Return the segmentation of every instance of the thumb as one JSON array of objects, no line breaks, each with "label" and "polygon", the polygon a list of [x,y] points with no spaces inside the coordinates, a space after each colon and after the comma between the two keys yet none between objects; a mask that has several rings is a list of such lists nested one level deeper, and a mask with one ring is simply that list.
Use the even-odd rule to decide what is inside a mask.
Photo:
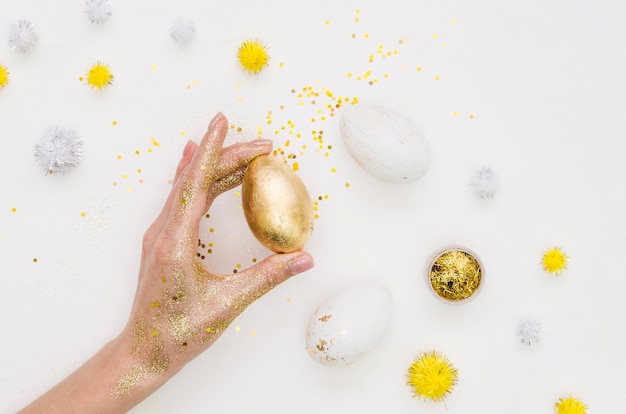
[{"label": "thumb", "polygon": [[260,297],[291,277],[297,274],[308,270],[314,266],[314,262],[311,255],[302,251],[297,252],[271,255],[259,263],[238,275],[240,288],[248,292],[255,292],[253,296]]}]

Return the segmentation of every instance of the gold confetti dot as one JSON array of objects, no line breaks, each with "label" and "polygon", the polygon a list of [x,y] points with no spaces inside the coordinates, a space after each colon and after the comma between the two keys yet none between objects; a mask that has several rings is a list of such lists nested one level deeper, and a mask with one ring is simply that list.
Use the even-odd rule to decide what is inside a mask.
[{"label": "gold confetti dot", "polygon": [[166,277],[162,277],[161,280],[163,283],[166,283],[167,281]]},{"label": "gold confetti dot", "polygon": [[236,332],[239,332],[241,330],[240,326],[236,326],[235,329]]},{"label": "gold confetti dot", "polygon": [[123,159],[122,158],[122,156],[121,155],[117,155],[116,159],[117,158],[119,160]]},{"label": "gold confetti dot", "polygon": [[112,123],[113,126],[116,126],[118,124],[116,120],[113,120]]},{"label": "gold confetti dot", "polygon": [[453,116],[458,116],[458,112],[456,111],[454,111],[453,114]]},{"label": "gold confetti dot", "polygon": [[440,78],[439,76],[435,76],[434,79],[435,80],[437,81],[441,79]]},{"label": "gold confetti dot", "polygon": [[252,330],[251,333],[252,336],[255,336],[256,335],[256,331],[254,330]]},{"label": "gold confetti dot", "polygon": [[156,65],[152,65],[151,68],[152,70],[156,70],[157,69]]},{"label": "gold confetti dot", "polygon": [[131,192],[132,191],[132,187],[130,186],[129,185],[126,189],[127,192]]},{"label": "gold confetti dot", "polygon": [[33,262],[36,263],[37,263],[38,259],[37,258],[33,258]]},{"label": "gold confetti dot", "polygon": [[81,212],[81,217],[85,217],[86,215],[86,213],[85,212]]},{"label": "gold confetti dot", "polygon": [[475,115],[474,117],[474,114],[470,114],[469,117],[470,119],[474,119]]},{"label": "gold confetti dot", "polygon": [[11,209],[11,210],[14,214],[17,210],[15,207]]},{"label": "gold confetti dot", "polygon": [[183,130],[183,131],[180,132],[180,135],[183,136],[187,133]]},{"label": "gold confetti dot", "polygon": [[457,23],[456,19],[452,19],[451,22],[451,24],[456,24]]},{"label": "gold confetti dot", "polygon": [[348,188],[350,187],[350,183],[345,183],[345,187]]},{"label": "gold confetti dot", "polygon": [[291,302],[292,300],[292,298],[291,297],[287,297],[286,300],[287,302]]},{"label": "gold confetti dot", "polygon": [[155,330],[152,331],[152,336],[157,336],[158,332]]},{"label": "gold confetti dot", "polygon": [[211,228],[209,229],[210,233],[212,233],[216,230],[213,228]]},{"label": "gold confetti dot", "polygon": [[437,39],[438,35],[435,33],[432,35],[433,39]]},{"label": "gold confetti dot", "polygon": [[325,24],[328,25],[330,24],[330,21],[329,20],[325,20]]}]

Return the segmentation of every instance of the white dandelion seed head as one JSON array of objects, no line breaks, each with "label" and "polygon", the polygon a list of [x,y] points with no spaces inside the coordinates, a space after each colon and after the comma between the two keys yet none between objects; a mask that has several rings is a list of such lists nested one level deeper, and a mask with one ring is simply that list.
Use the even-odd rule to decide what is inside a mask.
[{"label": "white dandelion seed head", "polygon": [[540,341],[542,334],[544,331],[543,325],[538,321],[534,319],[527,319],[519,322],[517,329],[517,336],[520,341],[523,345],[531,346],[536,344]]},{"label": "white dandelion seed head", "polygon": [[53,127],[46,130],[41,137],[39,142],[35,146],[35,158],[44,170],[48,173],[54,173],[65,172],[77,167],[81,163],[83,152],[83,144],[75,131],[71,129]]},{"label": "white dandelion seed head", "polygon": [[105,23],[111,18],[112,14],[110,4],[108,0],[86,0],[84,12],[85,12],[92,23],[98,24]]},{"label": "white dandelion seed head", "polygon": [[35,32],[33,23],[26,20],[21,20],[11,24],[9,33],[8,42],[10,47],[19,52],[25,53],[33,49],[38,39],[37,33]]},{"label": "white dandelion seed head", "polygon": [[195,34],[195,28],[194,24],[191,20],[184,18],[180,18],[171,26],[170,31],[171,37],[178,43],[183,44],[187,43],[192,40]]},{"label": "white dandelion seed head", "polygon": [[484,199],[489,198],[493,198],[499,188],[499,180],[497,176],[491,168],[483,167],[475,172],[472,178],[471,185],[473,188],[475,193],[479,198]]}]

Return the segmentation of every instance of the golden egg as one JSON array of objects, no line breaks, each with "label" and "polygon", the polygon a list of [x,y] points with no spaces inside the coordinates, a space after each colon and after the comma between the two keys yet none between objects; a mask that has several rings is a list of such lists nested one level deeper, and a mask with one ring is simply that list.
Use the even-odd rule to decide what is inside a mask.
[{"label": "golden egg", "polygon": [[264,246],[277,253],[286,253],[301,250],[308,241],[312,232],[314,219],[313,204],[307,189],[298,175],[283,161],[272,155],[262,155],[251,161],[244,176],[242,184],[242,206],[247,223],[253,234]]}]

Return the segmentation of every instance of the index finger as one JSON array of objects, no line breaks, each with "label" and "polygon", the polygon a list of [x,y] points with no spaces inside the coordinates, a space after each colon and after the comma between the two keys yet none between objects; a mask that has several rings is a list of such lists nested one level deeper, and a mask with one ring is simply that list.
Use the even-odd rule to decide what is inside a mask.
[{"label": "index finger", "polygon": [[[212,120],[191,161],[181,177],[181,184],[173,201],[172,209],[174,232],[179,234],[173,234],[176,240],[186,240],[193,236],[189,231],[197,232],[200,221],[208,207],[208,194],[211,186],[216,177],[217,169],[223,143],[228,130],[228,121],[222,113],[218,113]],[[192,244],[195,240],[190,240]]]}]

